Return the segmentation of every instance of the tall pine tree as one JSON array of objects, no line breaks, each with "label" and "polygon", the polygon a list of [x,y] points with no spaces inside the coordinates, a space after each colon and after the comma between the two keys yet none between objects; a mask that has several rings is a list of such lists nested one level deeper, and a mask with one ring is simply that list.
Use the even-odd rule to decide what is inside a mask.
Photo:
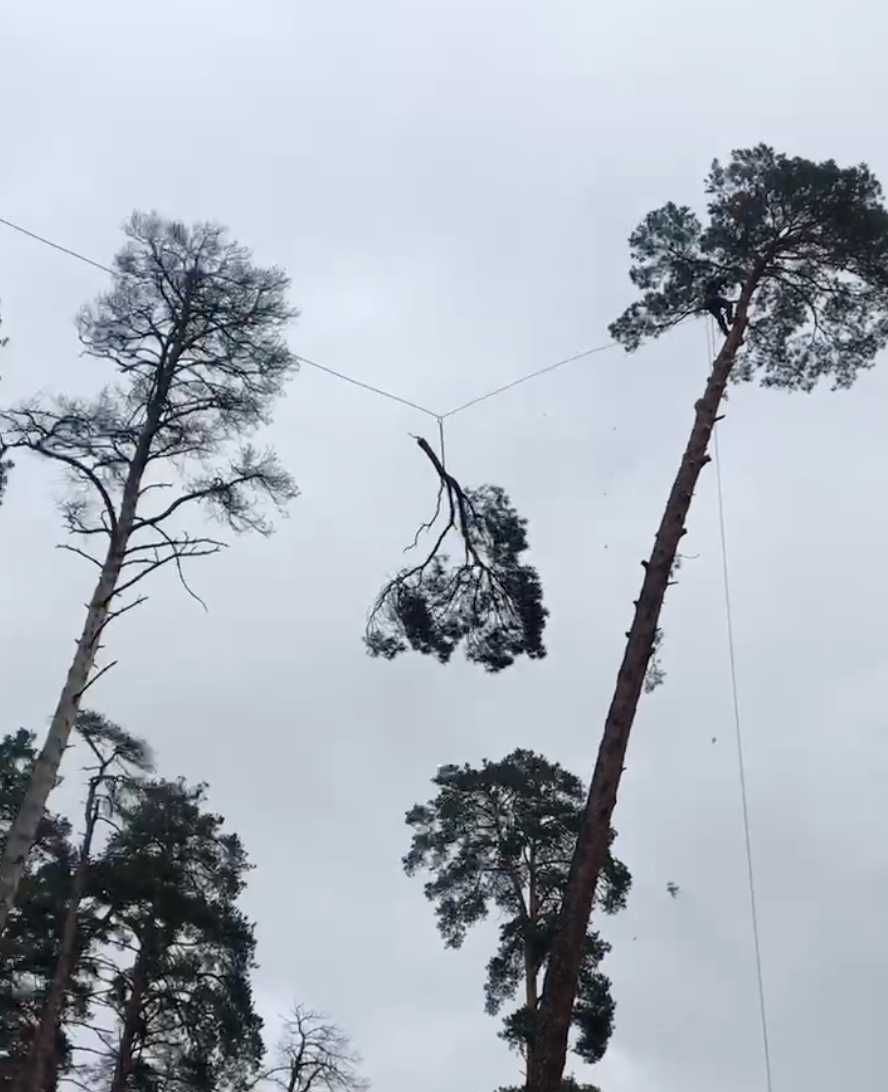
[{"label": "tall pine tree", "polygon": [[[518,999],[520,1005],[506,1014],[501,1037],[521,1053],[529,1071],[534,1053],[540,979],[549,957],[553,932],[567,882],[569,857],[581,823],[584,789],[578,777],[533,751],[518,749],[498,762],[484,761],[480,769],[466,765],[438,776],[439,791],[433,799],[408,811],[406,821],[415,833],[403,864],[409,876],[424,868],[433,876],[424,886],[426,897],[434,903],[439,930],[447,947],[460,948],[470,928],[494,910],[500,918],[499,943],[488,964],[484,991],[486,1012],[499,1014],[506,1003]],[[607,977],[598,968],[610,946],[595,932],[585,936],[579,988],[571,1016],[577,1035],[575,1051],[585,1062],[594,1063],[603,1056],[612,1032],[615,1006]],[[601,910],[613,914],[624,907],[632,879],[625,865],[609,853],[598,898]]]},{"label": "tall pine tree", "polygon": [[[74,854],[70,841],[70,826],[63,818],[47,814],[40,823],[37,842],[22,881],[21,896],[0,942],[0,1089],[14,1089],[23,1077],[26,1058],[50,987],[60,948],[63,910],[70,891],[74,865]],[[0,739],[0,840],[5,838],[26,788],[36,755],[33,735],[22,729]],[[69,1043],[67,1037],[60,1032],[53,1036],[50,1046],[56,1059],[63,1063],[68,1059]],[[82,1011],[85,1001],[84,994],[79,991],[76,1002]]]},{"label": "tall pine tree", "polygon": [[60,911],[62,920],[56,963],[29,1051],[23,1079],[17,1092],[44,1092],[45,1087],[54,1087],[62,1059],[54,1048],[60,1033],[69,996],[78,996],[78,971],[90,978],[95,949],[105,938],[106,914],[97,920],[94,905],[83,907],[89,882],[96,835],[103,820],[113,824],[118,817],[120,803],[137,788],[136,778],[152,769],[151,755],[146,745],[100,714],[82,709],[76,717],[77,733],[85,742],[92,760],[86,768],[87,784],[83,832],[79,843],[69,890]]},{"label": "tall pine tree", "polygon": [[[707,450],[728,382],[759,380],[762,386],[805,391],[826,380],[835,388],[848,388],[888,342],[888,219],[879,183],[865,165],[841,169],[833,160],[818,162],[779,154],[765,144],[734,152],[728,165],[714,162],[706,183],[708,206],[705,226],[689,207],[668,203],[648,214],[630,238],[632,282],[642,294],[611,327],[612,335],[630,351],[693,316],[717,310],[727,331],[700,399],[695,403],[693,425],[648,559],[608,713],[547,967],[537,1025],[537,1037],[529,1087],[532,1092],[557,1092],[564,1068],[569,1033],[597,882],[607,859],[611,823],[631,729],[656,640],[662,605],[699,476],[709,458]],[[740,286],[735,310],[723,292],[732,284]]]},{"label": "tall pine tree", "polygon": [[9,448],[29,451],[65,470],[71,487],[62,510],[72,541],[65,547],[92,562],[98,574],[78,641],[27,788],[0,857],[0,932],[14,903],[17,887],[58,772],[84,692],[95,680],[95,658],[113,620],[143,601],[141,582],[164,565],[174,567],[187,590],[182,563],[218,552],[226,544],[184,523],[198,505],[210,511],[232,532],[269,532],[265,506],[282,507],[296,494],[296,487],[271,450],[260,451],[247,441],[254,431],[269,420],[271,408],[298,363],[284,341],[284,329],[295,313],[286,302],[287,277],[279,269],[254,266],[248,251],[229,239],[221,226],[203,223],[190,227],[152,215],[134,214],[126,226],[128,243],[117,256],[111,291],[80,313],[77,330],[84,353],[111,366],[118,380],[91,399],[61,397],[36,400],[0,412],[0,432]]},{"label": "tall pine tree", "polygon": [[156,781],[146,783],[122,809],[119,826],[93,870],[91,897],[110,911],[111,943],[128,962],[106,976],[104,1007],[118,1030],[105,1040],[105,1056],[93,1070],[93,1078],[107,1081],[110,1092],[149,1092],[174,1087],[182,1092],[216,1092],[227,1083],[243,1082],[258,1067],[262,1056],[261,1021],[253,1005],[250,977],[255,949],[253,927],[236,905],[249,866],[238,836],[223,831],[224,819],[205,809],[205,786],[190,787],[182,782]]}]

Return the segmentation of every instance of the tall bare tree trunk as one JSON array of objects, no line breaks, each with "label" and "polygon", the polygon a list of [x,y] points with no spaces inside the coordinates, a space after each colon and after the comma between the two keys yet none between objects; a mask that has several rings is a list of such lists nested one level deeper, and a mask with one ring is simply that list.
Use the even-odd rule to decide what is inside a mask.
[{"label": "tall bare tree trunk", "polygon": [[48,797],[56,782],[62,758],[97,655],[101,634],[111,615],[110,603],[119,579],[136,516],[142,481],[152,444],[168,393],[171,375],[182,349],[178,348],[171,352],[157,381],[124,486],[119,510],[110,533],[109,546],[94,593],[88,605],[85,623],[42,750],[34,766],[25,796],[8,836],[0,864],[0,934],[13,907],[27,858],[35,842]]},{"label": "tall bare tree trunk", "polygon": [[22,1077],[16,1084],[14,1092],[45,1092],[46,1087],[55,1087],[56,1053],[56,1040],[69,984],[73,971],[80,905],[85,891],[92,841],[96,823],[95,802],[97,787],[96,779],[91,779],[86,807],[87,825],[82,842],[66,911],[61,943],[52,981],[25,1065]]},{"label": "tall bare tree trunk", "polygon": [[598,878],[608,853],[611,822],[631,730],[652,649],[670,575],[700,472],[708,460],[707,447],[748,318],[748,305],[764,265],[763,261],[753,272],[742,291],[733,328],[713,364],[703,397],[696,403],[694,423],[656,535],[653,551],[645,565],[645,574],[606,721],[544,979],[542,996],[535,1027],[535,1048],[527,1086],[528,1092],[558,1092],[565,1064],[569,1031],[585,937]]},{"label": "tall bare tree trunk", "polygon": [[126,1005],[122,1033],[109,1092],[124,1092],[133,1066],[133,1046],[141,1015],[141,1006],[147,983],[147,967],[149,956],[153,943],[153,927],[149,921],[133,970],[131,991]]},{"label": "tall bare tree trunk", "polygon": [[531,1078],[531,1074],[533,1070],[534,1046],[534,1037],[535,1031],[533,1023],[536,1018],[539,1000],[538,995],[537,980],[539,968],[535,956],[535,950],[533,945],[528,939],[525,943],[524,959],[525,963],[525,1004],[531,1024],[531,1034],[526,1043],[525,1050],[525,1077],[526,1087]]},{"label": "tall bare tree trunk", "polygon": [[96,657],[99,640],[109,614],[109,601],[119,578],[123,546],[112,540],[97,584],[88,606],[86,620],[41,752],[34,766],[26,793],[15,820],[9,832],[0,865],[0,932],[4,927],[13,906],[27,857],[35,842],[48,797],[56,782],[63,754],[67,747],[74,721]]},{"label": "tall bare tree trunk", "polygon": [[[531,1033],[526,1043],[525,1052],[525,1087],[528,1086],[533,1068],[534,1043],[535,1039],[535,1025],[539,1001],[538,988],[539,958],[539,946],[533,942],[538,938],[527,936],[524,943],[525,1003],[527,1009]],[[538,904],[536,880],[536,850],[531,846],[529,860],[528,901],[527,905],[528,929],[535,931],[538,924]]]}]

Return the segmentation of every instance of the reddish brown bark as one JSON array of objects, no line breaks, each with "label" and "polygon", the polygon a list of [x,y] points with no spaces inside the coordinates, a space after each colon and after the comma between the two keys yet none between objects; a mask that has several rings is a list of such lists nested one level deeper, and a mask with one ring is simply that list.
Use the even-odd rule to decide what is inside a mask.
[{"label": "reddish brown bark", "polygon": [[709,459],[707,449],[720,405],[748,319],[748,306],[761,271],[757,269],[744,286],[733,327],[713,364],[703,397],[696,403],[694,423],[656,535],[653,551],[645,565],[645,573],[602,737],[545,976],[527,1082],[527,1092],[558,1092],[565,1064],[570,1025],[584,943],[592,908],[596,885],[608,851],[612,818],[630,734],[652,650],[670,574],[701,469]]},{"label": "reddish brown bark", "polygon": [[139,953],[133,968],[130,994],[125,1008],[124,1023],[113,1075],[109,1092],[125,1092],[128,1080],[133,1068],[133,1048],[141,1017],[141,1006],[147,984],[147,971],[149,955],[153,941],[153,930],[150,922],[146,928]]}]

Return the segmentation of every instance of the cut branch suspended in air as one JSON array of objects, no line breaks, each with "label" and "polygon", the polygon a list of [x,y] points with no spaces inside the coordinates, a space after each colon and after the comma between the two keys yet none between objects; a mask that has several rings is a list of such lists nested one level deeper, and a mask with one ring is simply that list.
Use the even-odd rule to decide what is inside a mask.
[{"label": "cut branch suspended in air", "polygon": [[[435,509],[431,519],[421,525],[409,549],[416,548],[423,533],[434,533],[435,541],[422,562],[402,570],[383,587],[370,614],[364,640],[371,654],[391,659],[409,647],[447,663],[458,644],[464,640],[466,657],[493,673],[511,665],[519,654],[541,659],[545,654],[542,636],[548,611],[543,607],[541,586],[536,570],[518,559],[527,548],[526,525],[500,487],[487,484],[474,490],[465,489],[447,470],[425,438],[414,437],[440,478]],[[461,539],[461,558],[453,563],[443,547],[451,531]]]}]

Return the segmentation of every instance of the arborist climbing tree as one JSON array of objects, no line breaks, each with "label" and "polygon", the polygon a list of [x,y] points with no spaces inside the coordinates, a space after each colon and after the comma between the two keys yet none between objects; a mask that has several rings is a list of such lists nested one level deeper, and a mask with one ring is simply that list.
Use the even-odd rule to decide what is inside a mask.
[{"label": "arborist climbing tree", "polygon": [[729,334],[729,329],[733,321],[733,312],[734,304],[724,296],[725,282],[718,278],[712,278],[705,285],[703,302],[704,308],[716,321],[722,333],[726,338]]},{"label": "arborist climbing tree", "polygon": [[648,560],[604,729],[550,952],[536,1020],[527,1086],[529,1092],[557,1092],[561,1081],[583,947],[599,876],[607,858],[613,812],[631,729],[654,643],[666,589],[699,475],[708,458],[707,449],[728,381],[759,380],[763,386],[808,391],[825,378],[836,388],[848,388],[888,342],[888,221],[880,185],[865,165],[842,169],[831,160],[818,163],[781,154],[761,145],[734,152],[726,167],[715,160],[706,182],[708,220],[704,226],[690,208],[669,203],[648,214],[631,236],[631,279],[642,294],[611,327],[612,336],[630,352],[700,311],[701,287],[713,275],[742,286],[731,326],[714,361],[701,399],[695,404],[693,425]]}]

